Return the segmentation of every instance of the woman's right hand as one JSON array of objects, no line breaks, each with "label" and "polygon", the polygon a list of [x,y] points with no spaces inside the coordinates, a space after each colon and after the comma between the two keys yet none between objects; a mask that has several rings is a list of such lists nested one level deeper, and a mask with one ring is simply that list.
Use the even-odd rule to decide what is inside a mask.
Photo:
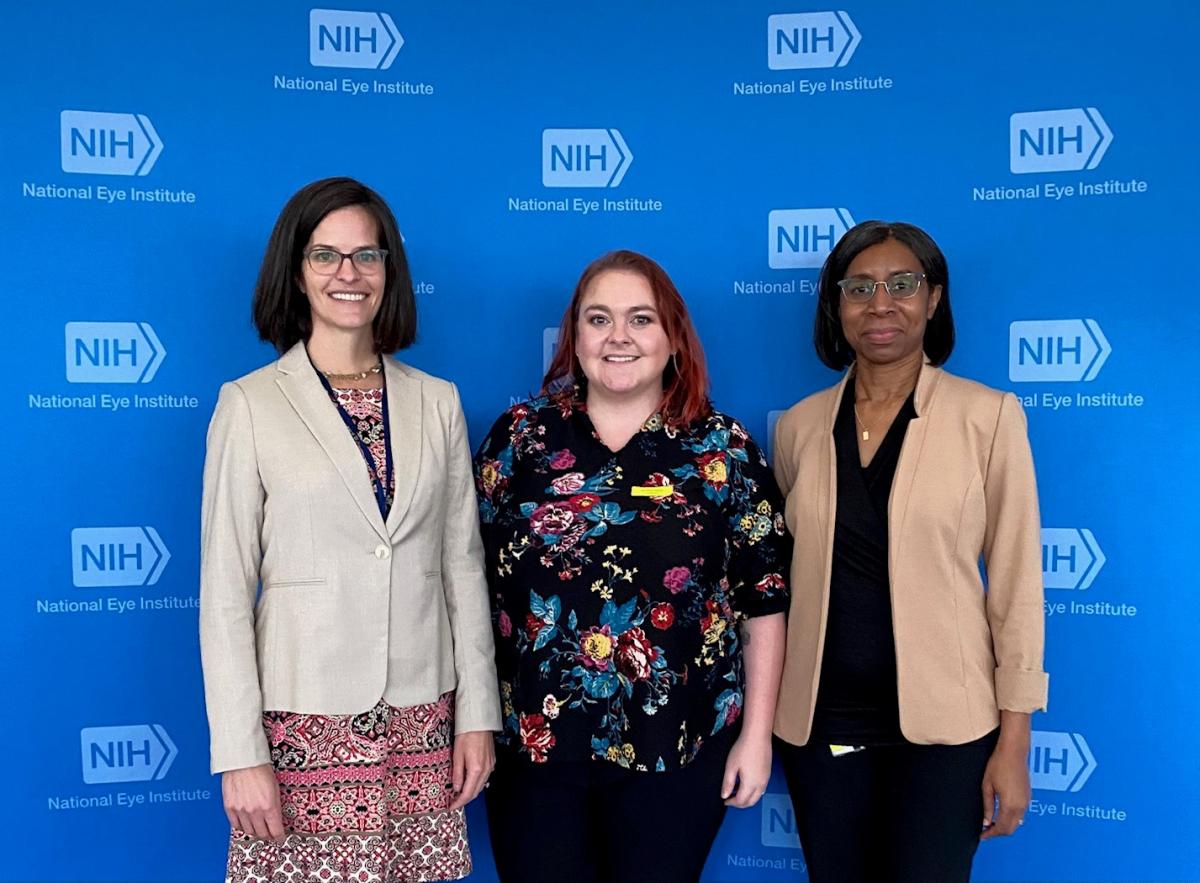
[{"label": "woman's right hand", "polygon": [[279,789],[273,768],[269,763],[258,766],[227,771],[222,774],[222,791],[224,806],[231,826],[263,840],[283,841],[285,834],[280,803]]}]

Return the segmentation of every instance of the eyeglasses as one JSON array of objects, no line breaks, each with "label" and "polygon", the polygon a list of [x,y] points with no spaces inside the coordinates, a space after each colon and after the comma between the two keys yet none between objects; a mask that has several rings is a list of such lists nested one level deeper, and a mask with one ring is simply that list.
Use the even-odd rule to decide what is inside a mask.
[{"label": "eyeglasses", "polygon": [[306,250],[303,254],[310,269],[318,275],[333,275],[340,271],[344,259],[350,259],[355,270],[363,275],[374,275],[382,272],[388,251],[384,249],[372,248],[362,248],[348,254],[333,249],[323,247]]},{"label": "eyeglasses", "polygon": [[863,277],[858,277],[842,280],[837,283],[847,300],[856,303],[864,303],[873,299],[877,285],[883,285],[890,296],[897,300],[910,298],[917,294],[925,277],[924,273],[904,272],[892,275],[889,279],[878,281]]}]

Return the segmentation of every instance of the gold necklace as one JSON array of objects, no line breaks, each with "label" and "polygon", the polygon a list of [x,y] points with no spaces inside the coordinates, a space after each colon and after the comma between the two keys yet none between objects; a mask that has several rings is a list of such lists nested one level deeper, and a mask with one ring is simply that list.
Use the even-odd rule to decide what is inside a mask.
[{"label": "gold necklace", "polygon": [[863,441],[869,441],[871,430],[862,419],[857,408],[857,404],[856,400],[853,404],[853,409],[857,422],[862,428],[861,437]]},{"label": "gold necklace", "polygon": [[343,373],[331,372],[318,369],[327,379],[334,380],[348,380],[359,381],[364,380],[373,375],[380,374],[383,368],[381,361],[368,370],[360,372]]},{"label": "gold necklace", "polygon": [[870,441],[870,430],[860,416],[857,407],[857,403],[855,402],[852,407],[853,407],[856,419],[862,428],[861,436],[863,441]]}]

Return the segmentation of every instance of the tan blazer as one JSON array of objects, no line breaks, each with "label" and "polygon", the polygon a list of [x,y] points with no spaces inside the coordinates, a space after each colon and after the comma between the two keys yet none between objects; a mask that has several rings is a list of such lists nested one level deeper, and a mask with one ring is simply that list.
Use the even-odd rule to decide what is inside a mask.
[{"label": "tan blazer", "polygon": [[[1016,397],[958,377],[927,364],[921,370],[914,401],[917,416],[908,424],[889,500],[889,569],[901,732],[909,741],[921,744],[961,744],[983,736],[998,725],[1000,709],[1029,712],[1047,707],[1048,677],[1043,670],[1044,621],[1040,531],[1035,477],[1024,414]],[[837,489],[833,424],[852,369],[839,384],[804,399],[779,418],[775,436],[775,472],[786,503],[786,521],[795,541],[786,658],[775,726],[777,736],[801,746],[809,739],[819,680],[828,608]],[[981,555],[987,567],[988,584],[986,592],[979,568]]]},{"label": "tan blazer", "polygon": [[276,362],[223,386],[209,428],[203,487],[200,608],[200,640],[214,772],[268,763],[271,758],[260,718],[264,709],[323,714],[366,712],[382,698],[397,707],[425,703],[450,690],[456,690],[456,732],[501,728],[491,625],[467,434],[455,385],[384,357],[395,476],[395,497],[387,522],[381,517],[362,456],[299,343]]}]

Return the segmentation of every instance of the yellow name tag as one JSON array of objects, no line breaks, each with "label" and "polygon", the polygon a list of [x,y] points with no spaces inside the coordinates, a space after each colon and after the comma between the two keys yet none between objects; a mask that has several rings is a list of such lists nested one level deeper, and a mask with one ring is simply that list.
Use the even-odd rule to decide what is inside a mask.
[{"label": "yellow name tag", "polygon": [[667,485],[663,486],[635,486],[631,488],[631,494],[635,497],[650,497],[654,498],[670,496],[674,493],[673,485]]},{"label": "yellow name tag", "polygon": [[832,757],[837,757],[853,753],[864,750],[864,746],[858,746],[838,745],[830,744],[829,747]]}]

